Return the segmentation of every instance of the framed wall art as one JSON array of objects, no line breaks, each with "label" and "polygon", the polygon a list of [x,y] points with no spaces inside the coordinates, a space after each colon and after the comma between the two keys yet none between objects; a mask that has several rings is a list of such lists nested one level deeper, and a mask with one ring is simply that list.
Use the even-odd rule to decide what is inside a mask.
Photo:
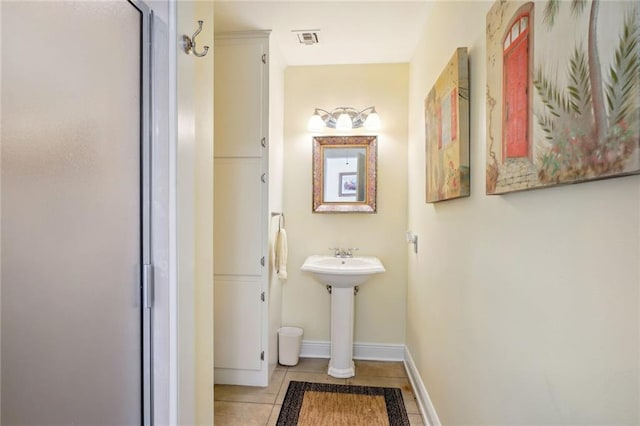
[{"label": "framed wall art", "polygon": [[425,100],[426,168],[426,201],[430,203],[469,196],[470,192],[469,157],[469,85],[467,48],[461,47],[456,50],[453,56],[435,83]]},{"label": "framed wall art", "polygon": [[377,136],[355,135],[351,136],[313,136],[313,163],[312,212],[317,213],[376,213],[377,209],[376,197],[377,193]]},{"label": "framed wall art", "polygon": [[356,196],[358,187],[357,180],[357,173],[353,172],[347,172],[343,173],[339,173],[339,196]]},{"label": "framed wall art", "polygon": [[497,1],[487,14],[487,48],[486,129],[487,133],[486,172],[486,194],[496,194],[640,173],[640,3],[624,1],[572,1],[546,0],[533,2],[513,1]]}]

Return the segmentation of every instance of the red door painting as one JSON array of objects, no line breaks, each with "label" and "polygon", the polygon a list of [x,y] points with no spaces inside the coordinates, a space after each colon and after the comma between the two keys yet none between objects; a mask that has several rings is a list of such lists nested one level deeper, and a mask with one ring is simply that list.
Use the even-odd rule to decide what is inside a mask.
[{"label": "red door painting", "polygon": [[504,92],[503,119],[503,148],[503,158],[527,157],[529,152],[528,134],[529,118],[528,84],[529,78],[529,14],[518,16],[507,33],[503,42],[503,88]]}]

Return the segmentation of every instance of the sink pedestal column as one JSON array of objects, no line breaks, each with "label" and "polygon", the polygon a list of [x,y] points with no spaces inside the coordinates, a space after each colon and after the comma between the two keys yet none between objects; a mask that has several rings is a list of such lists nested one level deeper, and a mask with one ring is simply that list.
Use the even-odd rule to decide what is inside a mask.
[{"label": "sink pedestal column", "polygon": [[328,370],[328,375],[338,378],[348,378],[355,376],[355,369],[353,359],[354,300],[354,287],[340,288],[333,286],[331,296],[331,357]]}]

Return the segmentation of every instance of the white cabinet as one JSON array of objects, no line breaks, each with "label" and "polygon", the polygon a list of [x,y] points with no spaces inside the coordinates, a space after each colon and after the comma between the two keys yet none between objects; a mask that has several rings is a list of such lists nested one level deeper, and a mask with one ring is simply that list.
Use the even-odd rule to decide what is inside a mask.
[{"label": "white cabinet", "polygon": [[216,276],[248,276],[261,277],[264,268],[261,264],[261,259],[264,253],[261,237],[263,228],[263,199],[262,195],[265,184],[261,182],[262,172],[261,158],[215,158],[214,198],[214,229],[215,233],[214,244],[215,265],[214,269]]},{"label": "white cabinet", "polygon": [[233,377],[234,371],[228,371],[229,369],[242,370],[246,372],[237,374],[239,380],[250,375],[245,370],[260,372],[263,362],[259,356],[262,350],[262,319],[260,314],[262,310],[261,291],[259,279],[248,277],[230,277],[226,279],[220,278],[215,280],[216,289],[214,307],[216,316],[214,333],[216,346],[214,361],[214,365],[217,371],[224,375]]},{"label": "white cabinet", "polygon": [[267,386],[269,377],[268,352],[277,348],[269,347],[268,281],[269,277],[268,252],[269,221],[268,184],[269,167],[268,142],[269,128],[268,105],[268,58],[269,32],[215,34],[214,109],[214,295],[215,299],[214,370],[215,383],[260,386]]},{"label": "white cabinet", "polygon": [[268,69],[266,65],[268,50],[268,34],[251,33],[216,35],[215,46],[215,89],[214,93],[215,111],[215,158],[230,157],[246,157],[261,158],[265,150],[261,144],[262,138],[268,136]]}]

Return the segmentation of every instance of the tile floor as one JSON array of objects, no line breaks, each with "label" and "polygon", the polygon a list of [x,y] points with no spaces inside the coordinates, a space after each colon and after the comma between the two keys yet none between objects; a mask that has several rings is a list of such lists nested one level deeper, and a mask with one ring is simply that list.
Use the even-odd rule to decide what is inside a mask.
[{"label": "tile floor", "polygon": [[289,384],[291,380],[325,383],[387,387],[396,387],[401,389],[406,409],[411,425],[423,425],[412,388],[408,379],[402,362],[356,361],[356,376],[348,379],[337,379],[327,375],[328,359],[300,358],[299,364],[293,367],[286,367],[278,365],[272,376],[270,386],[266,387],[252,387],[225,385],[215,385],[214,394],[214,422],[216,426],[232,425],[236,426],[275,425]]}]

